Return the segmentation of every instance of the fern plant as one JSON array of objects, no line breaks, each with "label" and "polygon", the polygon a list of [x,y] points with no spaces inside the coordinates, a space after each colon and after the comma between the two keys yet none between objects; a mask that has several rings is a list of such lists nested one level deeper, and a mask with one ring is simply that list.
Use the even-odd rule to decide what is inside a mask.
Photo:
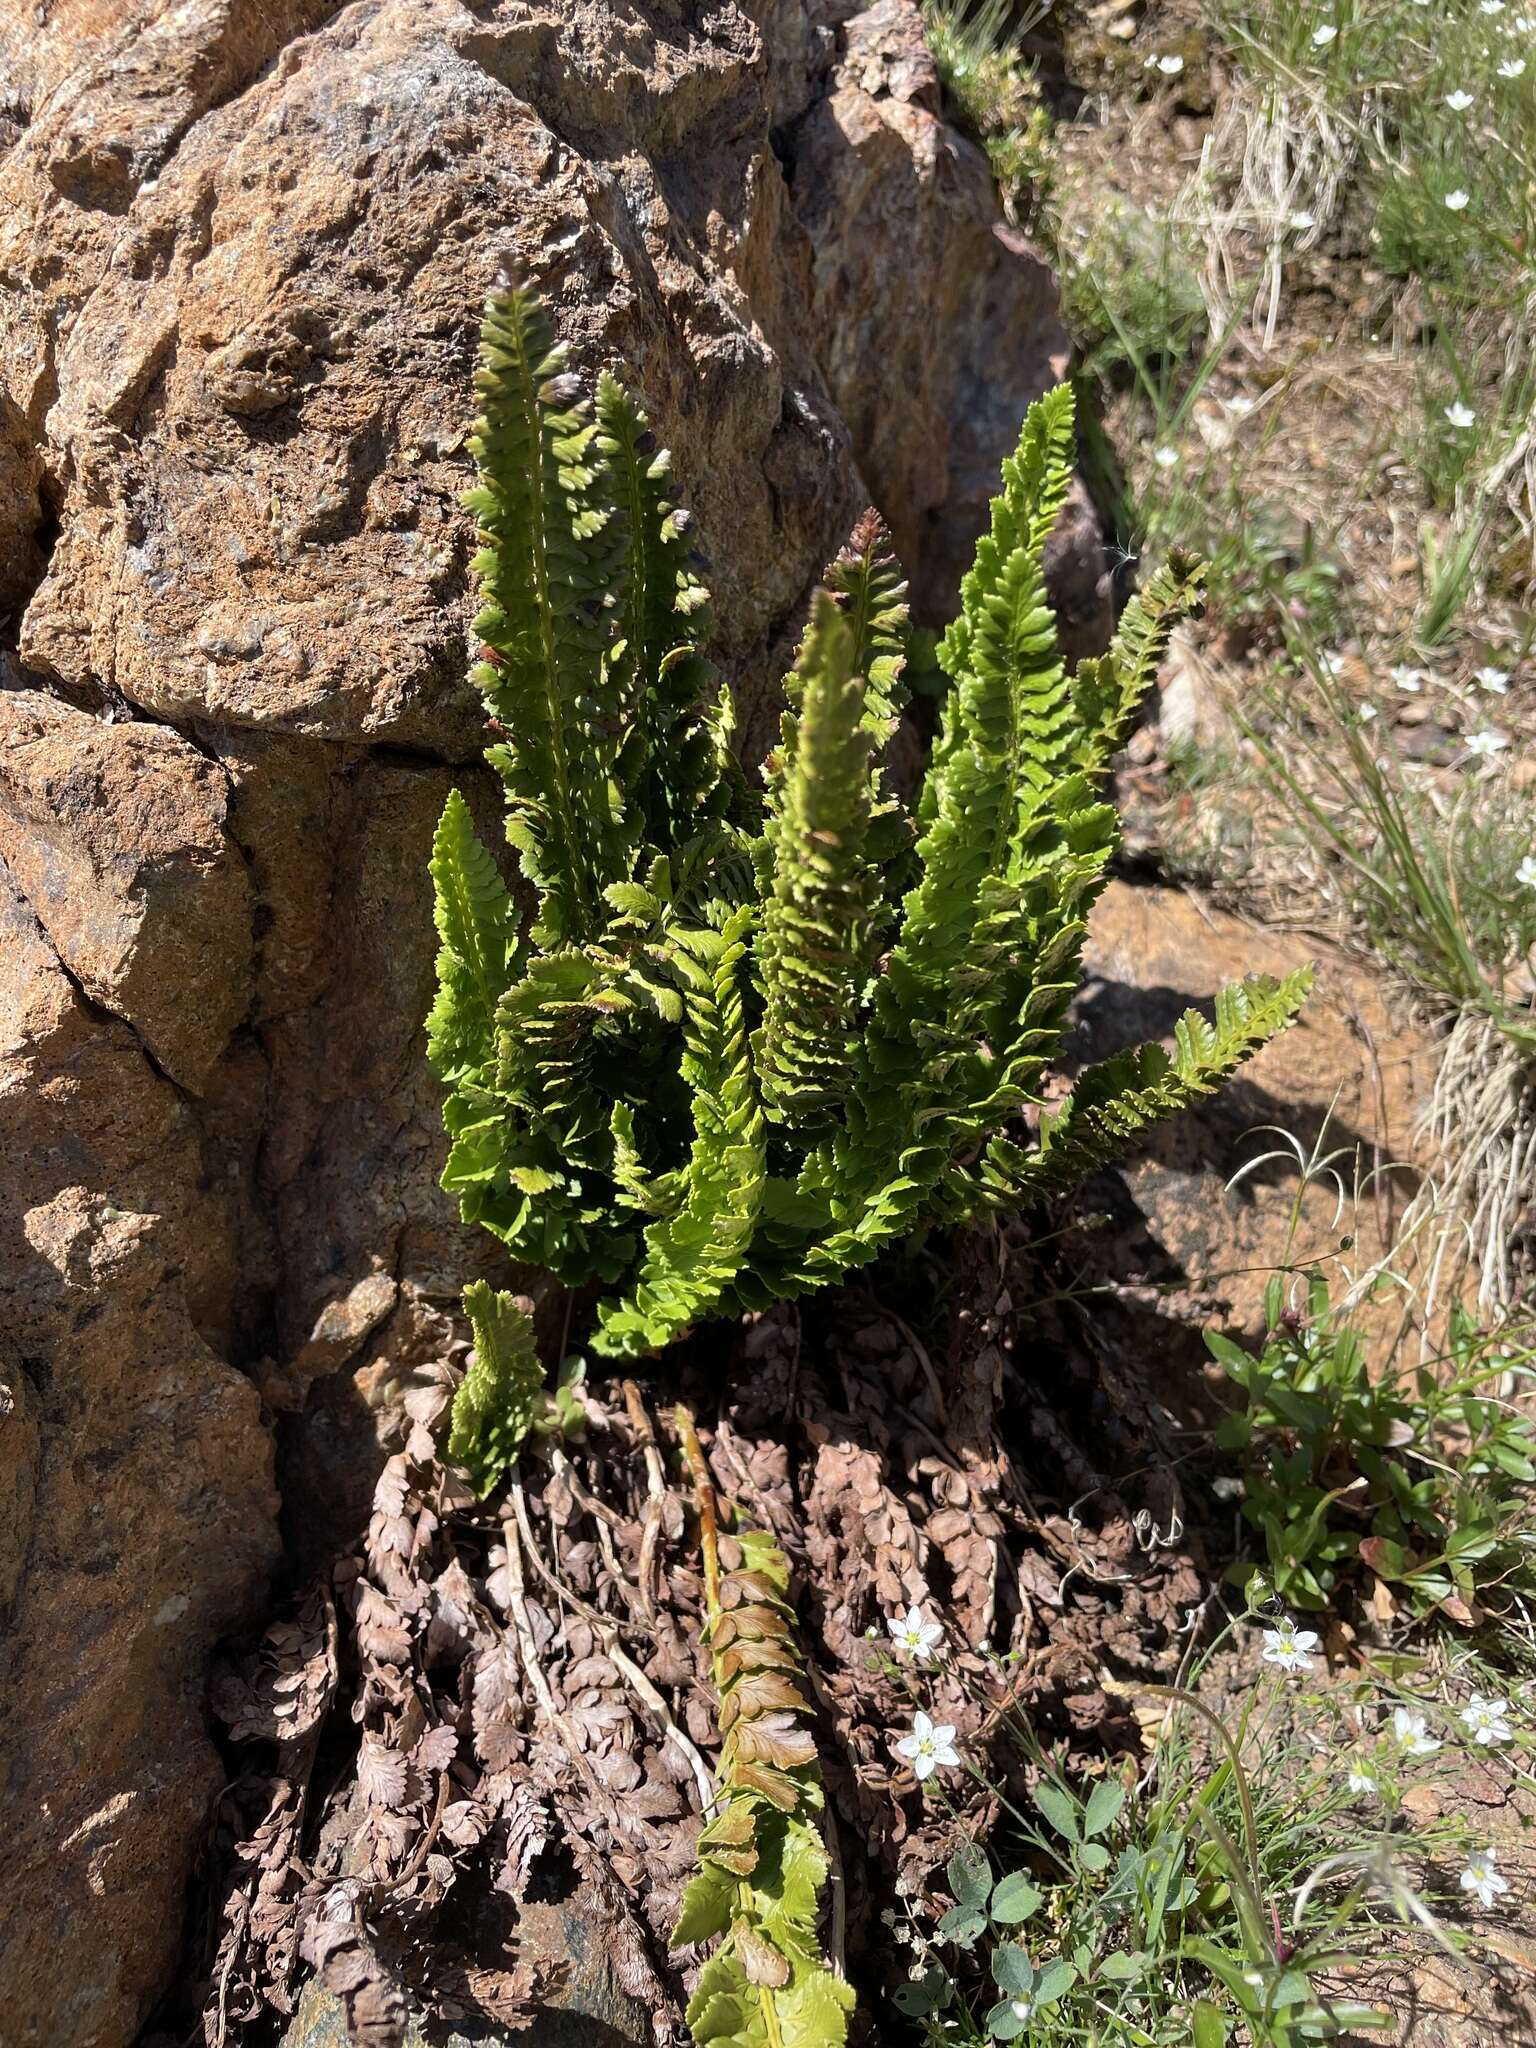
[{"label": "fern plant", "polygon": [[[1148,1046],[1086,1069],[1060,1105],[1026,1127],[1066,1028],[1088,916],[1118,839],[1105,773],[1178,622],[1199,600],[1199,569],[1175,557],[1129,606],[1109,653],[1066,672],[1043,579],[1043,554],[1071,484],[1073,399],[1064,385],[1031,407],[939,656],[952,686],[919,798],[909,810],[887,777],[908,627],[903,584],[877,520],[864,520],[813,602],[776,744],[755,789],[733,760],[730,693],[703,658],[709,614],[667,471],[639,410],[606,374],[586,402],[536,298],[509,282],[490,300],[483,329],[474,508],[482,533],[479,685],[503,736],[487,755],[505,785],[506,829],[530,902],[515,902],[457,793],[447,802],[431,856],[441,954],[428,1040],[452,1142],[443,1185],[517,1258],[574,1285],[601,1283],[592,1349],[620,1360],[657,1352],[696,1323],[830,1284],[931,1220],[952,1222],[1057,1196],[1155,1122],[1211,1088],[1297,1011],[1308,978],[1249,979],[1179,1025],[1174,1053]],[[516,1450],[531,1350],[504,1295],[476,1306],[483,1351],[454,1412],[457,1453],[488,1490]]]}]

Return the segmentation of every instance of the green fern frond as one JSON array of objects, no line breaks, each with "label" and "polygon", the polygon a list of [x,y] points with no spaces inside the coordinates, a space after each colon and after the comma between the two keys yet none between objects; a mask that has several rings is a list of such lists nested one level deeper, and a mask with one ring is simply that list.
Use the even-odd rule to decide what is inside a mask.
[{"label": "green fern frond", "polygon": [[1042,1116],[1038,1149],[1030,1154],[1000,1135],[989,1143],[974,1182],[977,1199],[986,1206],[1012,1208],[1077,1185],[1085,1176],[1125,1152],[1148,1128],[1212,1091],[1298,1013],[1310,989],[1313,971],[1306,967],[1282,979],[1261,975],[1224,987],[1216,997],[1214,1021],[1191,1009],[1177,1023],[1173,1055],[1156,1043],[1128,1050],[1084,1070],[1059,1108]]},{"label": "green fern frond", "polygon": [[720,931],[678,932],[676,965],[685,986],[684,1043],[680,1066],[692,1102],[694,1135],[676,1212],[648,1228],[639,1272],[629,1295],[600,1303],[593,1349],[606,1356],[634,1357],[658,1350],[719,1306],[746,1256],[759,1210],[766,1169],[763,1126],[746,1035],[742,987],[744,954],[754,912],[746,905],[727,917]]},{"label": "green fern frond", "polygon": [[469,806],[456,788],[450,792],[435,834],[429,867],[434,889],[434,916],[440,943],[437,965],[438,991],[427,1022],[428,1058],[438,1078],[451,1085],[463,1075],[482,1071],[492,1054],[495,1010],[513,958],[517,934],[517,913],[490,855],[476,836]]},{"label": "green fern frond", "polygon": [[1136,711],[1155,682],[1174,629],[1184,619],[1198,615],[1204,600],[1204,566],[1176,549],[1126,606],[1107,654],[1080,662],[1073,679],[1075,710],[1081,733],[1074,765],[1091,773],[1101,770],[1126,739]]},{"label": "green fern frond", "polygon": [[670,454],[657,448],[644,413],[606,371],[598,379],[596,412],[599,444],[608,461],[627,541],[627,558],[607,676],[607,717],[624,735],[613,777],[630,823],[628,845],[671,849],[695,831],[721,778],[721,761],[702,710],[710,676],[698,650],[709,629],[708,594],[692,569],[686,515],[669,497]]},{"label": "green fern frond", "polygon": [[865,720],[874,748],[880,748],[888,738],[908,696],[903,678],[907,655],[908,625],[907,586],[890,544],[889,534],[878,514],[871,510],[858,521],[845,547],[828,567],[824,585],[837,601],[852,636],[851,668],[865,679]]},{"label": "green fern frond", "polygon": [[539,898],[536,932],[541,944],[581,941],[597,921],[600,886],[614,877],[615,801],[610,770],[617,744],[605,724],[604,684],[613,605],[624,567],[625,534],[613,511],[595,423],[539,301],[514,284],[487,302],[477,383],[483,409],[470,443],[481,481],[464,499],[476,516],[485,544],[474,559],[483,601],[474,629],[488,654],[474,674],[492,712],[512,737],[492,754],[506,781],[509,837]]},{"label": "green fern frond", "polygon": [[768,884],[755,951],[765,1016],[754,1047],[765,1110],[775,1120],[802,1129],[818,1121],[847,1088],[859,1024],[857,1005],[869,971],[869,932],[878,881],[864,853],[871,803],[865,680],[854,668],[857,634],[828,593],[818,593],[795,672],[792,710],[784,714],[776,766],[769,782],[765,842]]},{"label": "green fern frond", "polygon": [[475,1282],[464,1289],[464,1306],[473,1330],[474,1352],[453,1403],[448,1448],[449,1461],[465,1469],[478,1496],[485,1497],[513,1464],[538,1409],[544,1383],[530,1315],[513,1295],[493,1290],[486,1282]]}]

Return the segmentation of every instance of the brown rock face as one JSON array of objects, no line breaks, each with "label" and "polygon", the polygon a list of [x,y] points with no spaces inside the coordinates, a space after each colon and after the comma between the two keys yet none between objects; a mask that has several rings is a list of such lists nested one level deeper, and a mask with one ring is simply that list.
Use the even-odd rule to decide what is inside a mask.
[{"label": "brown rock face", "polygon": [[[426,844],[451,781],[485,801],[480,707],[465,684],[469,534],[460,510],[477,310],[503,251],[544,291],[583,368],[619,368],[670,445],[712,569],[720,643],[755,745],[815,575],[872,496],[898,531],[923,605],[938,609],[1026,405],[1064,352],[1049,277],[1029,250],[997,235],[984,164],[943,122],[910,0],[860,11],[847,0],[351,0],[65,0],[0,23],[0,660],[0,849],[11,883],[0,1060],[0,1733],[7,1797],[0,1946],[6,2042],[113,2048],[131,2038],[169,1966],[202,1805],[219,1772],[200,1706],[209,1641],[261,1602],[279,1528],[269,1469],[275,1409],[286,1540],[311,1561],[342,1536],[378,1401],[441,1342],[462,1281],[496,1265],[435,1189],[442,1144],[419,1032],[432,972]],[[1090,629],[1102,563],[1086,526],[1060,585]]]}]

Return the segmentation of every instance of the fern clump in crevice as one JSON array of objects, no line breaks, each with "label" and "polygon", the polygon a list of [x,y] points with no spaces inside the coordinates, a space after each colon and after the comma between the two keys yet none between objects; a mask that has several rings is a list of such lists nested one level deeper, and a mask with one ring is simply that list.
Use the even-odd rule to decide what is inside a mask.
[{"label": "fern clump in crevice", "polygon": [[[1213,1024],[1190,1012],[1171,1055],[1151,1046],[1087,1070],[1030,1141],[1021,1114],[1040,1103],[1078,982],[1086,921],[1119,838],[1105,773],[1177,623],[1199,600],[1197,567],[1177,557],[1130,604],[1110,652],[1067,673],[1045,589],[1042,556],[1071,484],[1072,394],[1062,386],[1031,407],[939,656],[952,685],[923,785],[910,812],[890,787],[885,759],[902,701],[905,591],[877,521],[863,521],[817,596],[792,674],[780,736],[755,790],[731,758],[731,697],[702,654],[708,611],[667,474],[639,411],[610,377],[584,400],[537,300],[509,285],[490,302],[484,330],[473,505],[483,531],[480,687],[506,738],[487,754],[505,784],[507,833],[533,906],[516,906],[456,795],[446,807],[432,858],[441,949],[428,1052],[447,1090],[448,1189],[520,1261],[602,1288],[591,1348],[616,1359],[655,1353],[695,1323],[829,1284],[932,1218],[955,1220],[1057,1194],[1225,1075],[1297,1010],[1307,978],[1255,979],[1223,994]],[[514,1362],[467,1378],[455,1414],[456,1453],[488,1488],[513,1453],[518,1427],[492,1422],[499,1385],[523,1403],[525,1352],[510,1350],[511,1297],[481,1303],[476,1334]]]}]

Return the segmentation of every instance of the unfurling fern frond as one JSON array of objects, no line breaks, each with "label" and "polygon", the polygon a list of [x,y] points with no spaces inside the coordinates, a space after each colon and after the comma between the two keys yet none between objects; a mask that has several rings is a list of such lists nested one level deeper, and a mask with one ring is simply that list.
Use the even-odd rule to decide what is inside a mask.
[{"label": "unfurling fern frond", "polygon": [[1129,606],[1108,654],[1068,673],[1047,594],[1043,558],[1073,480],[1072,394],[1063,386],[1030,408],[939,656],[951,685],[919,799],[909,814],[889,774],[908,635],[903,583],[877,518],[862,520],[812,605],[778,746],[754,787],[730,755],[732,702],[701,656],[707,609],[667,466],[638,407],[609,376],[586,405],[536,301],[509,286],[485,316],[473,505],[483,532],[480,684],[503,735],[486,756],[504,782],[508,835],[538,902],[526,938],[460,798],[451,799],[434,848],[442,982],[428,1032],[452,1143],[444,1178],[467,1217],[567,1283],[602,1282],[593,1348],[623,1359],[658,1351],[702,1320],[830,1284],[925,1223],[1049,1198],[1212,1084],[1294,1013],[1301,984],[1248,984],[1219,998],[1214,1027],[1186,1019],[1174,1056],[1149,1048],[1086,1073],[1029,1147],[1022,1118],[1041,1104],[1081,975],[1081,947],[1119,837],[1106,774],[1178,621],[1199,602],[1199,570],[1174,556]]},{"label": "unfurling fern frond", "polygon": [[829,1868],[816,1817],[825,1803],[795,1637],[786,1560],[768,1535],[748,1531],[733,1539],[716,1537],[714,1497],[690,1418],[681,1410],[679,1420],[699,1496],[706,1597],[705,1639],[710,1654],[723,1736],[713,1811],[698,1841],[698,1870],[687,1889],[672,1940],[674,1947],[721,1939],[701,1969],[686,2015],[697,2048],[842,2048],[854,1999],[851,1988],[822,1958],[816,1922]]},{"label": "unfurling fern frond", "polygon": [[485,1282],[474,1282],[464,1290],[464,1306],[473,1331],[474,1354],[453,1402],[447,1455],[467,1472],[478,1495],[486,1496],[510,1468],[542,1401],[542,1374],[529,1309],[511,1294],[495,1291]]}]

